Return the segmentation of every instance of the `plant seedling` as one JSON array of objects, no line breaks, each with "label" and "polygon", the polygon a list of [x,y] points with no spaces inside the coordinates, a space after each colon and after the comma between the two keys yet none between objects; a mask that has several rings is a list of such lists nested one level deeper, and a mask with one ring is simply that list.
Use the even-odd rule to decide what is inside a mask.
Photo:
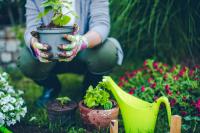
[{"label": "plant seedling", "polygon": [[64,106],[64,105],[69,103],[71,100],[69,97],[60,97],[58,98],[55,99],[62,105],[60,106]]},{"label": "plant seedling", "polygon": [[[37,18],[38,20],[45,16],[51,11],[53,11],[54,14],[51,21],[50,25],[53,25],[59,27],[66,25],[70,22],[71,19],[70,14],[71,14],[76,17],[78,17],[75,11],[73,11],[72,5],[72,1],[70,0],[47,0],[43,2],[42,1],[41,7],[45,8],[44,9],[44,11],[40,13],[39,13]],[[63,12],[63,8],[69,9],[68,10],[68,12],[66,13]]]}]

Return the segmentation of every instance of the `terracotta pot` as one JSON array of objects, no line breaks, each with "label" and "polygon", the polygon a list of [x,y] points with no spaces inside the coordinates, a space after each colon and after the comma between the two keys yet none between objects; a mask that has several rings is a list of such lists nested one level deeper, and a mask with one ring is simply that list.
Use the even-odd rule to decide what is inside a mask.
[{"label": "terracotta pot", "polygon": [[73,122],[75,118],[75,112],[77,107],[77,103],[73,101],[67,104],[68,105],[61,106],[59,102],[55,100],[56,101],[51,102],[47,105],[48,117],[50,122],[55,123],[62,125],[67,125]]},{"label": "terracotta pot", "polygon": [[112,100],[113,104],[114,106],[115,104],[115,107],[109,110],[97,109],[91,109],[86,107],[83,103],[83,101],[80,101],[79,104],[80,115],[84,123],[85,124],[89,127],[93,127],[98,129],[102,128],[106,128],[110,126],[109,125],[112,119],[113,120],[118,118],[119,110],[119,108],[116,102]]}]

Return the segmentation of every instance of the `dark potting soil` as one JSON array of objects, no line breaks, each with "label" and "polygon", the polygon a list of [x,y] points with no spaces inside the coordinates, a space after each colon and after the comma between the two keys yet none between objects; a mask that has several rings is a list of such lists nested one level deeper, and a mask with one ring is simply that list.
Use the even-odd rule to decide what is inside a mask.
[{"label": "dark potting soil", "polygon": [[59,111],[64,111],[74,109],[75,106],[76,108],[76,103],[75,102],[71,102],[62,106],[59,102],[55,101],[53,102],[52,102],[48,105],[48,109],[50,110]]},{"label": "dark potting soil", "polygon": [[19,124],[15,124],[17,125],[13,126],[10,128],[13,133],[50,133],[50,131],[46,128],[41,128],[37,126],[33,125]]},{"label": "dark potting soil", "polygon": [[52,28],[62,28],[62,26],[56,26],[55,24],[51,23],[47,25],[42,24],[39,28],[51,29]]}]

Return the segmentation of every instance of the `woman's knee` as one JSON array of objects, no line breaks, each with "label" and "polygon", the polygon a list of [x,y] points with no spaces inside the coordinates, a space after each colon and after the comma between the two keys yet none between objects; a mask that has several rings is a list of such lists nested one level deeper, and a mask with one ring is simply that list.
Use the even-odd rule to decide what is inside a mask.
[{"label": "woman's knee", "polygon": [[22,48],[20,52],[20,55],[17,62],[18,67],[24,75],[32,79],[37,80],[43,79],[47,77],[51,68],[52,68],[52,64],[48,64],[42,63],[35,59],[32,54],[31,54],[27,48]]},{"label": "woman's knee", "polygon": [[97,47],[96,47],[92,49],[88,49],[87,51],[83,51],[86,52],[82,54],[83,58],[85,58],[85,59],[87,63],[88,69],[91,73],[98,74],[105,74],[111,71],[117,64],[118,59],[117,50],[115,43],[117,42],[117,43],[119,42],[115,40],[117,39],[112,38],[108,38],[105,42]]}]

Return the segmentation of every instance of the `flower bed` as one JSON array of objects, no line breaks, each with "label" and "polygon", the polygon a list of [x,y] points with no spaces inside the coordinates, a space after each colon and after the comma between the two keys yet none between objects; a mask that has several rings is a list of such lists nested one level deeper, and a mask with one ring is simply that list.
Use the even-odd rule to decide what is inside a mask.
[{"label": "flower bed", "polygon": [[163,96],[168,96],[172,109],[172,113],[180,115],[185,118],[184,119],[183,129],[189,131],[196,130],[197,125],[200,125],[200,95],[199,97],[200,89],[200,66],[196,66],[191,69],[187,67],[178,65],[171,67],[166,64],[159,62],[154,61],[149,59],[144,62],[144,66],[138,69],[131,72],[127,72],[121,77],[120,77],[118,85],[130,94],[138,97],[149,102],[154,102],[158,97]]},{"label": "flower bed", "polygon": [[23,117],[24,117],[27,111],[27,108],[25,107],[25,103],[21,96],[23,93],[22,91],[18,90],[19,91],[14,90],[12,86],[8,84],[8,77],[7,73],[3,72],[5,73],[0,73],[0,127],[3,126],[7,126],[14,125],[17,121],[19,122],[22,116]]}]

